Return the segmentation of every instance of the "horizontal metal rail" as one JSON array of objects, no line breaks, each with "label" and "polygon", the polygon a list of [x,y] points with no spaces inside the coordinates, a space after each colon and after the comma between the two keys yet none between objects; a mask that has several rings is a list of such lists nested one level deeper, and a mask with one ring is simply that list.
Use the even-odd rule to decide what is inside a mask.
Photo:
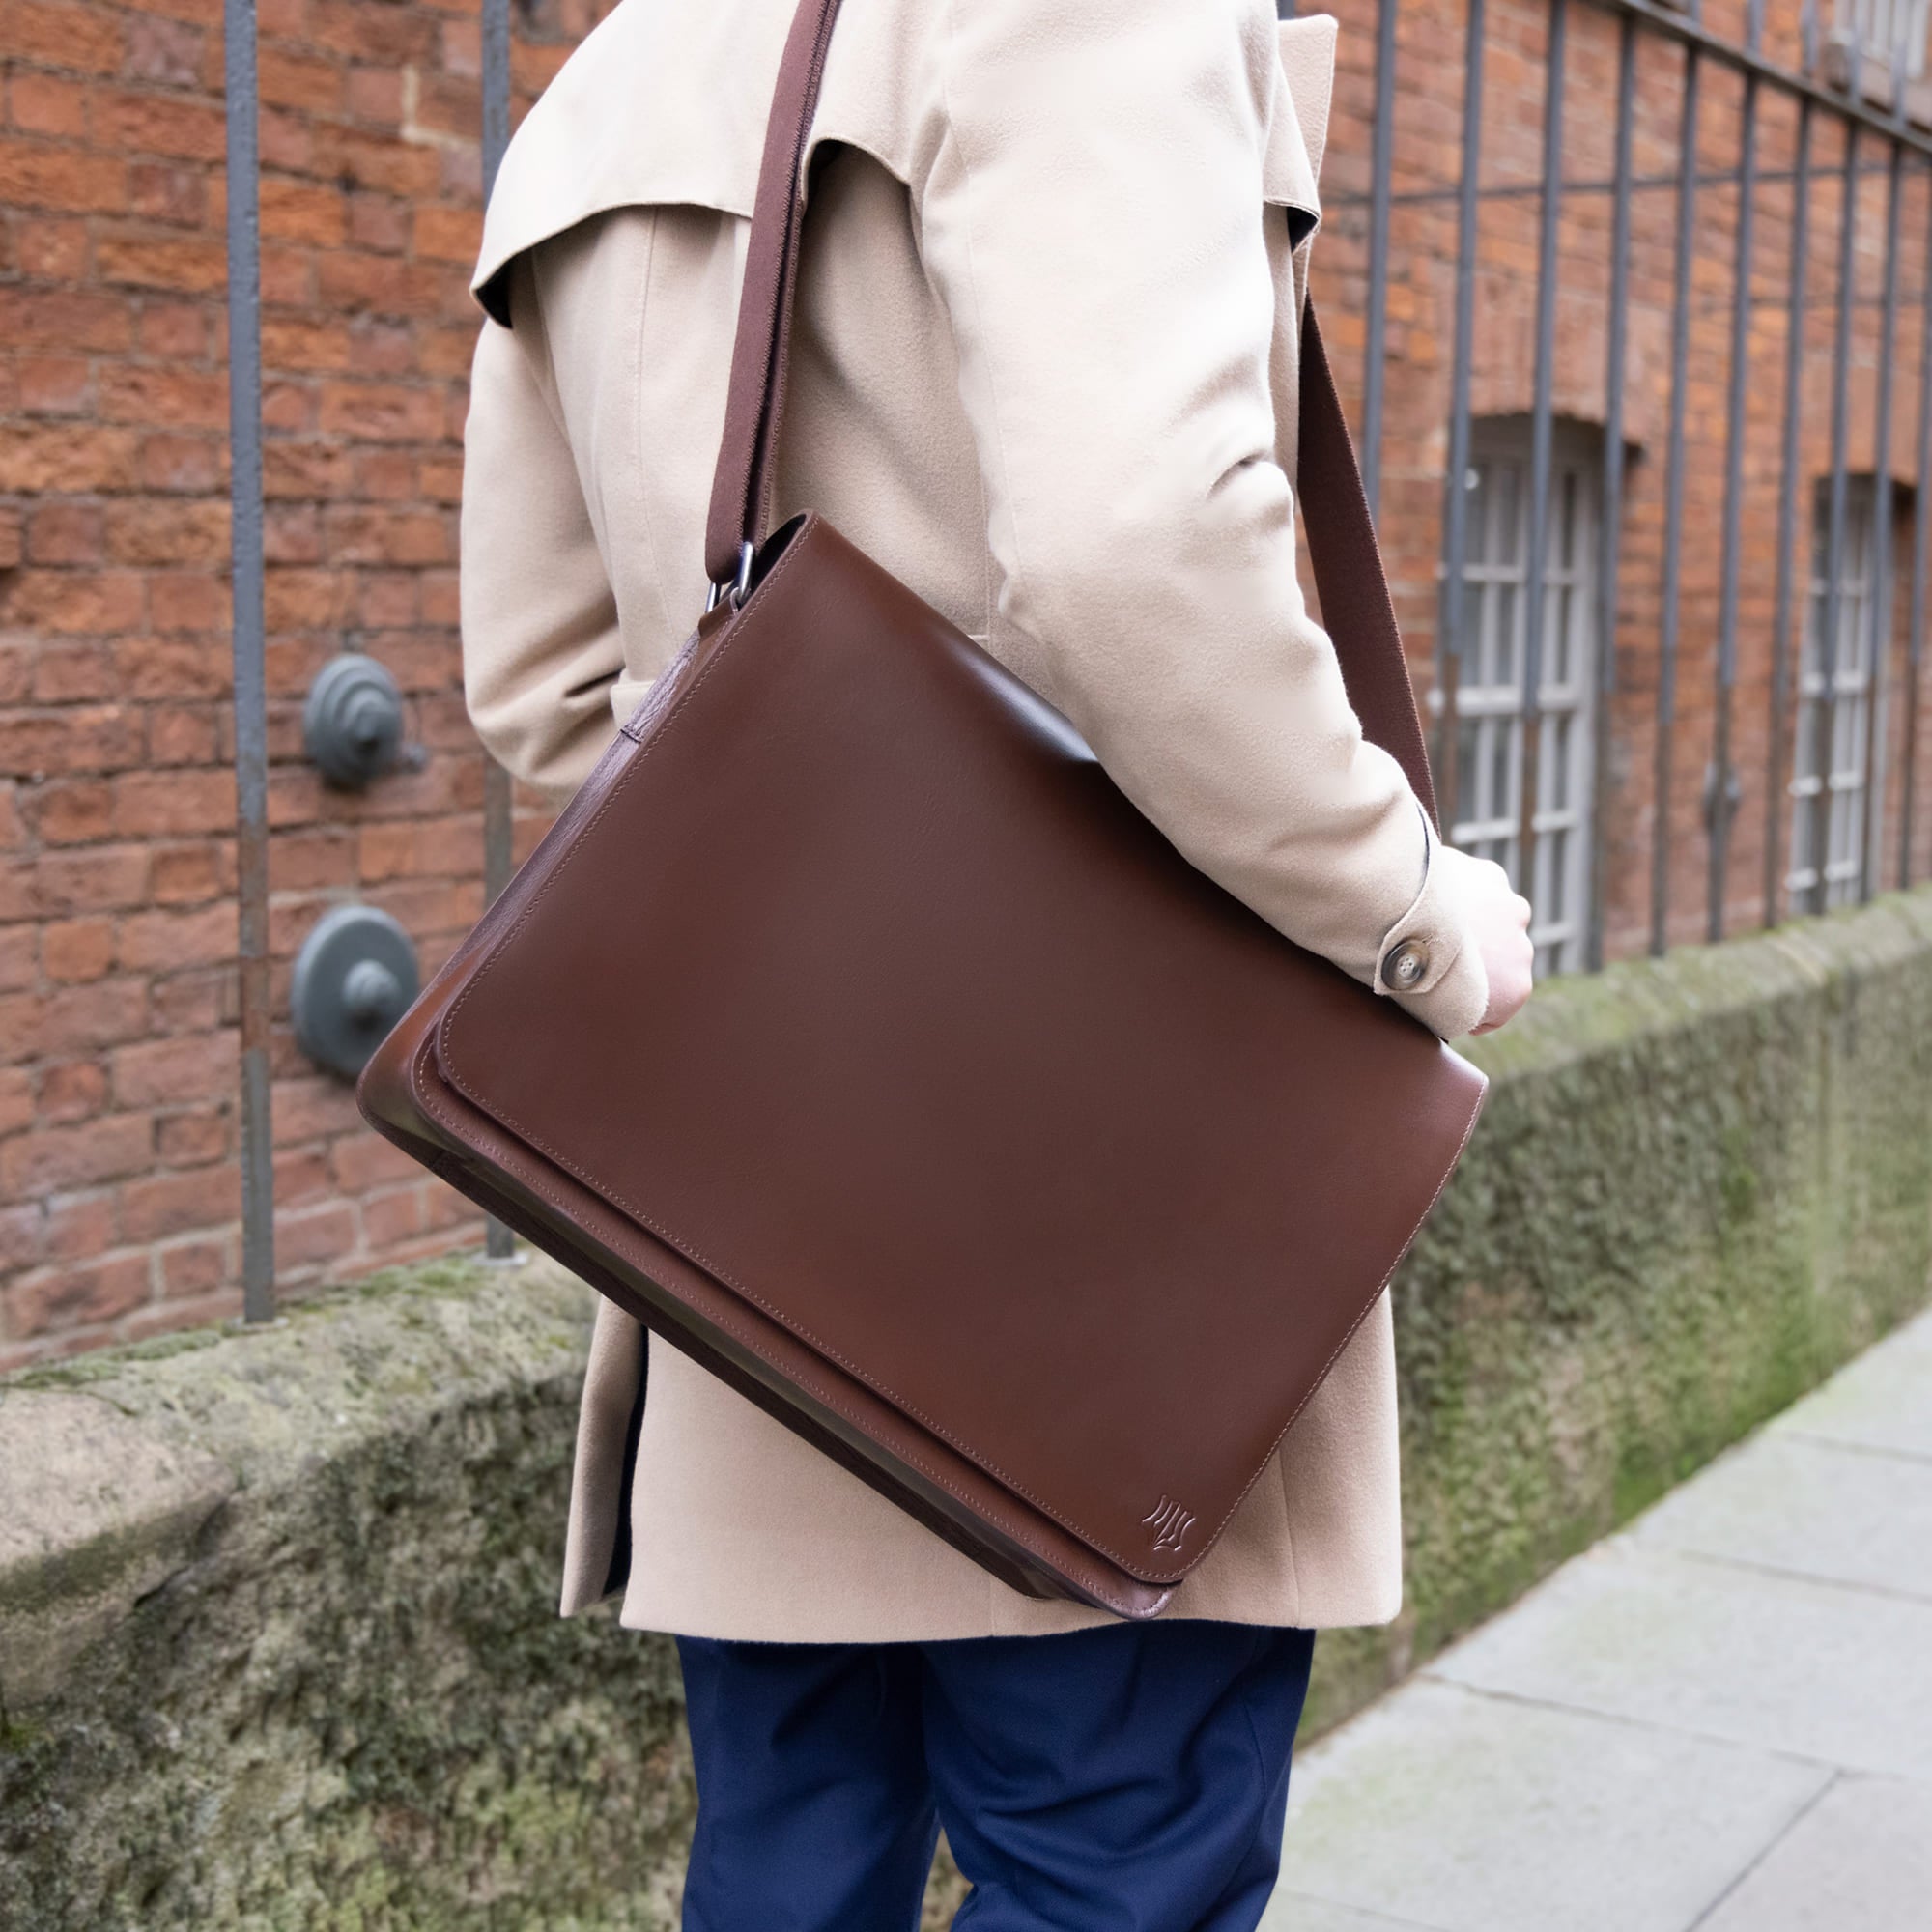
[{"label": "horizontal metal rail", "polygon": [[[1520,200],[1540,202],[1546,184],[1541,179],[1491,184],[1479,186],[1476,197],[1483,204]],[[1461,185],[1452,183],[1431,187],[1391,191],[1390,202],[1392,209],[1461,202]],[[1621,186],[1614,173],[1610,176],[1562,177],[1557,192],[1566,200],[1616,194]],[[1685,177],[1675,168],[1666,174],[1633,175],[1627,186],[1634,192],[1657,192],[1676,196]],[[1738,177],[1736,168],[1698,168],[1693,181],[1696,189],[1735,186]],[[1338,190],[1321,194],[1322,207],[1327,211],[1371,205],[1372,193]],[[1795,180],[1797,169],[1758,168],[1756,178],[1760,186],[1789,185]],[[1818,166],[1809,171],[1813,183],[1842,180],[1843,166]],[[1861,164],[1860,174],[1881,172],[1868,164]],[[1577,0],[1577,4],[1592,4],[1592,0]]]}]

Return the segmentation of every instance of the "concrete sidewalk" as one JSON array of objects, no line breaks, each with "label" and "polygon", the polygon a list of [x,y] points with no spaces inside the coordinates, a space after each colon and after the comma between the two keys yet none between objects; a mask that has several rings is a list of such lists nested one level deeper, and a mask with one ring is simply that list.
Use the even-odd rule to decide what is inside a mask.
[{"label": "concrete sidewalk", "polygon": [[1920,1317],[1661,1502],[1630,1528],[1570,1563],[1524,1599],[1305,1754],[1293,1773],[1284,1872],[1264,1932],[1932,1932],[1932,1313]]}]

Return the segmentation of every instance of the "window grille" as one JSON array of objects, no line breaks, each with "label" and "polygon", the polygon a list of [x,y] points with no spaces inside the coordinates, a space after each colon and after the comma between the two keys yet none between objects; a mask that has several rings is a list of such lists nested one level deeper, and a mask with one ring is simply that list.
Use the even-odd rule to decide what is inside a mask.
[{"label": "window grille", "polygon": [[1597,653],[1594,562],[1598,548],[1597,476],[1601,461],[1590,434],[1562,425],[1552,465],[1544,585],[1544,621],[1539,707],[1542,717],[1529,883],[1524,886],[1520,848],[1521,789],[1524,758],[1523,675],[1528,611],[1530,430],[1528,422],[1476,425],[1466,481],[1469,543],[1463,574],[1465,645],[1457,687],[1456,777],[1452,843],[1501,865],[1532,902],[1538,971],[1545,974],[1582,967],[1587,931]]},{"label": "window grille", "polygon": [[1932,31],[1932,0],[1836,0],[1832,29],[1818,49],[1822,76],[1829,83],[1884,109],[1896,109],[1903,92],[1903,113],[1918,125],[1932,120],[1932,87],[1927,84],[1928,33]]},{"label": "window grille", "polygon": [[[1830,605],[1830,491],[1820,488],[1813,519],[1812,559],[1799,680],[1792,781],[1791,867],[1787,879],[1793,910],[1810,911],[1849,903],[1859,898],[1865,859],[1865,801],[1876,696],[1874,582],[1875,492],[1869,476],[1847,479],[1846,522],[1838,577],[1831,703],[1827,704],[1824,644]],[[1813,806],[1822,789],[1825,803]]]},{"label": "window grille", "polygon": [[1929,18],[1932,14],[1932,0],[1837,0],[1835,36],[1848,47],[1856,43],[1865,59],[1895,67],[1902,58],[1907,78],[1916,81],[1925,74]]}]

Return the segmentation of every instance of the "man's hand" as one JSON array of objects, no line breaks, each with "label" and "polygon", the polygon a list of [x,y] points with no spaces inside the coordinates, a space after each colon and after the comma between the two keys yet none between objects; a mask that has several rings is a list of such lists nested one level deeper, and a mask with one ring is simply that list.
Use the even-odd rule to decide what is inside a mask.
[{"label": "man's hand", "polygon": [[1503,868],[1494,863],[1459,852],[1454,856],[1462,862],[1471,933],[1488,973],[1489,998],[1482,1019],[1472,1031],[1476,1034],[1492,1032],[1506,1024],[1525,1005],[1532,991],[1534,952],[1528,933],[1532,911],[1529,901],[1514,891]]}]

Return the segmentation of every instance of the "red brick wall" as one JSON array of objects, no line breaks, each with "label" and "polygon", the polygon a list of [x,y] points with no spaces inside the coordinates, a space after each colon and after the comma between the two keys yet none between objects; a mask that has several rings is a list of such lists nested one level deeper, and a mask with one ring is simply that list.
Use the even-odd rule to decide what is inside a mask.
[{"label": "red brick wall", "polygon": [[[0,9],[0,1365],[223,1315],[238,1306],[234,855],[227,554],[222,55],[219,0],[8,0]],[[326,904],[358,897],[399,915],[432,966],[479,911],[481,763],[461,709],[455,625],[456,516],[465,381],[476,323],[464,286],[479,225],[478,29],[474,6],[355,0],[263,0],[260,64],[273,949],[283,1003],[291,955]],[[348,1088],[315,1071],[282,1030],[274,1051],[277,1252],[286,1286],[445,1246],[475,1232],[463,1206],[358,1127]],[[329,792],[299,756],[299,701],[319,665],[352,643],[380,655],[407,690],[427,764],[356,796]],[[593,14],[596,0],[561,0],[520,20],[515,75],[526,97],[543,84]]]},{"label": "red brick wall", "polygon": [[[222,210],[219,0],[0,0],[0,1366],[232,1313],[238,1265]],[[454,624],[459,436],[474,317],[464,288],[478,225],[478,43],[473,6],[408,0],[263,0],[261,50],[273,920],[279,1003],[294,952],[327,904],[362,898],[397,913],[432,967],[479,911],[481,765],[462,712]],[[1461,0],[1403,0],[1383,517],[1388,553],[1420,682],[1429,684],[1448,405],[1463,47]],[[1652,769],[1681,54],[1644,32],[1638,136],[1635,210],[1627,427],[1633,442],[1618,635],[1609,895],[1613,951],[1643,946],[1656,797]],[[356,1126],[348,1088],[313,1070],[283,1030],[275,1053],[277,1249],[285,1288],[474,1238],[462,1206]],[[1736,194],[1714,185],[1700,196],[1678,734],[1671,773],[1672,933],[1701,935],[1723,425]],[[1731,924],[1757,922],[1788,233],[1789,189],[1770,180],[1760,197],[1736,754],[1747,782],[1732,851]],[[348,643],[375,651],[405,685],[428,762],[359,796],[329,793],[299,757],[299,700],[318,666]],[[1374,24],[1373,0],[1338,0],[1344,31],[1317,279],[1347,384],[1361,355]],[[1483,204],[1474,406],[1483,414],[1529,408],[1537,201],[1530,193]],[[1485,187],[1540,181],[1546,6],[1490,0]],[[1608,197],[1577,192],[1565,205],[1556,399],[1567,415],[1602,422]],[[1820,116],[1804,423],[1806,478],[1826,468],[1840,133]],[[1567,178],[1609,175],[1615,24],[1581,3],[1572,10]],[[1923,170],[1910,175],[1894,472],[1911,475],[1927,212]],[[1870,181],[1862,200],[1852,462],[1870,464],[1883,186]],[[608,0],[549,0],[519,14],[516,77],[527,99]],[[1738,82],[1707,68],[1701,155],[1707,174],[1735,166]],[[1761,166],[1789,168],[1793,112],[1767,96]],[[1711,0],[1712,24],[1735,30],[1742,0]],[[1932,774],[1918,849],[1932,870]]]}]

